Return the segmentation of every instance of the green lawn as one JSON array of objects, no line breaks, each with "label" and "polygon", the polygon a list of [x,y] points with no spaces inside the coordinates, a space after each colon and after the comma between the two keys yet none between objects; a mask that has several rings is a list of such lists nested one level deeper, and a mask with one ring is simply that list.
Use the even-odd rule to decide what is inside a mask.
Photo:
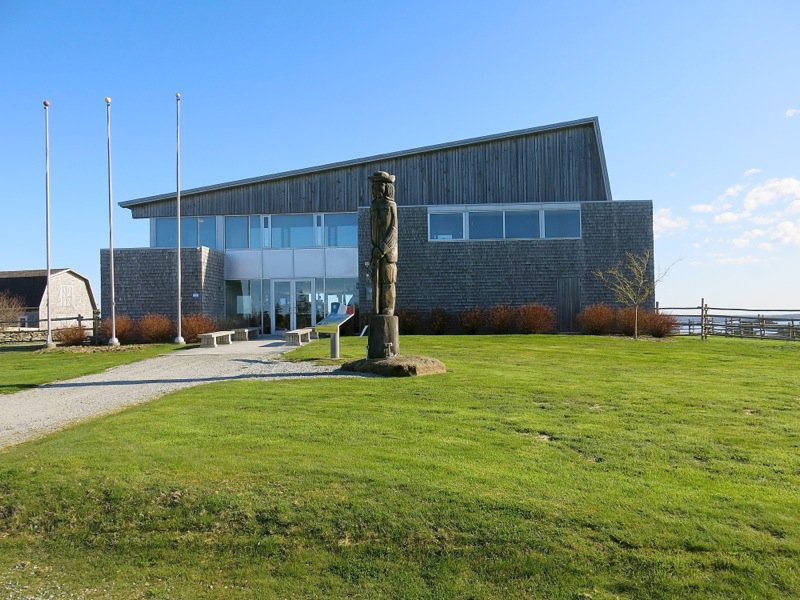
[{"label": "green lawn", "polygon": [[[403,337],[403,352],[438,357],[449,366],[447,375],[393,380],[370,378],[282,381],[243,381],[197,387],[0,453],[0,597],[111,598],[614,598],[800,598],[800,345],[753,340],[677,339],[661,341],[559,336]],[[300,349],[294,357],[327,356],[327,340]],[[343,338],[342,354],[362,357],[364,340]]]},{"label": "green lawn", "polygon": [[112,367],[152,357],[180,348],[179,346],[164,344],[130,347],[123,346],[113,351],[90,352],[91,348],[84,352],[75,352],[76,348],[41,350],[39,345],[18,345],[0,346],[0,394],[12,393],[47,383],[99,372]]}]

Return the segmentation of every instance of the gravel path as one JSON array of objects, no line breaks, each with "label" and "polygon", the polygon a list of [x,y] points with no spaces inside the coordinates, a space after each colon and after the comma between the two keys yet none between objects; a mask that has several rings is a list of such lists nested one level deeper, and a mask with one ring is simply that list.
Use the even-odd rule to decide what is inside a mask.
[{"label": "gravel path", "polygon": [[290,348],[281,341],[274,339],[263,339],[231,344],[212,349],[198,348],[175,352],[155,358],[113,368],[101,373],[53,383],[9,395],[0,395],[0,449],[58,430],[82,420],[117,411],[124,407],[140,404],[176,390],[212,382],[248,379],[284,379],[329,376],[355,376],[351,373],[346,374],[334,366],[318,366],[305,363],[281,362],[281,355]]}]

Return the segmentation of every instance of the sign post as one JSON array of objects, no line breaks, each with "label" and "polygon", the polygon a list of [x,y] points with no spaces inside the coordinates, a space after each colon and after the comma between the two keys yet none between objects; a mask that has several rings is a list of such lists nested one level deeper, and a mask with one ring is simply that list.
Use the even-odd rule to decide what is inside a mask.
[{"label": "sign post", "polygon": [[316,331],[319,333],[329,333],[331,337],[330,348],[330,357],[336,359],[340,358],[339,329],[341,325],[353,317],[353,312],[347,312],[347,307],[344,307],[345,312],[339,312],[341,308],[338,307],[327,317],[316,324]]}]

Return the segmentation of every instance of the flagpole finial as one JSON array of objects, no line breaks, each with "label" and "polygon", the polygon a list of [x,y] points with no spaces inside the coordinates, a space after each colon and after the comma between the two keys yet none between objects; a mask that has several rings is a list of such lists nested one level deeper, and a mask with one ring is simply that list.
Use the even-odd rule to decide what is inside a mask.
[{"label": "flagpole finial", "polygon": [[46,108],[47,108],[51,105],[50,104],[49,100],[45,99],[43,102],[43,106]]},{"label": "flagpole finial", "polygon": [[110,97],[105,97],[105,101],[107,105],[110,105],[112,100]]},{"label": "flagpole finial", "polygon": [[176,99],[179,100],[181,99],[181,95],[180,93],[176,93]]}]

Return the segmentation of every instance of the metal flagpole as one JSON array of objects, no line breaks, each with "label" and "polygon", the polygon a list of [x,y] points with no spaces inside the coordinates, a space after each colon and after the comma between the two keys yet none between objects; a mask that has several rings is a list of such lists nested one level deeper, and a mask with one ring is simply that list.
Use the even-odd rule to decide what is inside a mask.
[{"label": "metal flagpole", "polygon": [[47,285],[46,295],[47,311],[47,331],[46,348],[51,348],[55,347],[52,338],[51,313],[51,257],[50,234],[50,170],[49,147],[49,100],[45,99],[43,103],[45,114],[45,153],[46,171],[45,175],[46,183],[46,221]]},{"label": "metal flagpole", "polygon": [[113,232],[112,176],[111,126],[111,119],[110,114],[111,100],[110,96],[105,98],[107,113],[107,134],[108,178],[108,197],[109,219],[109,258],[110,280],[111,320],[112,333],[108,343],[111,346],[119,346],[120,343],[116,335],[116,321],[115,288],[114,255]]},{"label": "metal flagpole", "polygon": [[176,92],[176,186],[177,190],[176,195],[176,214],[177,236],[177,336],[175,340],[175,344],[186,344],[182,336],[181,291],[181,210],[180,197],[181,193],[180,184],[180,106],[181,94]]}]

